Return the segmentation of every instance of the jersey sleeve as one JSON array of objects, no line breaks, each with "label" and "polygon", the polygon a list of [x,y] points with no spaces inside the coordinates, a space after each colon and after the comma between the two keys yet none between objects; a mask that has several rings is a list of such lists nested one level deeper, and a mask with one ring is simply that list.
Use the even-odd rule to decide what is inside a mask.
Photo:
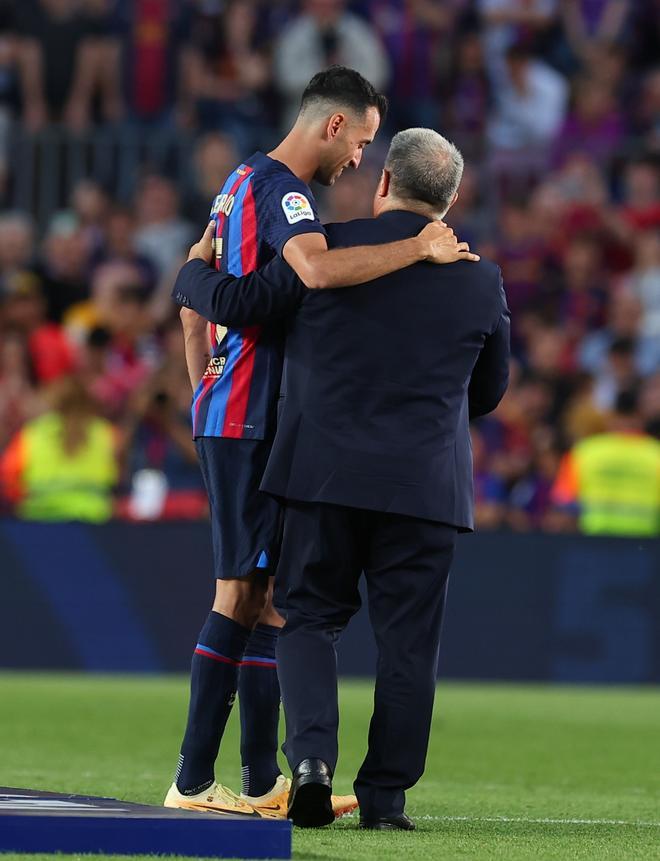
[{"label": "jersey sleeve", "polygon": [[280,256],[286,244],[292,237],[306,233],[319,233],[325,236],[326,232],[320,221],[315,201],[307,185],[296,177],[287,175],[272,177],[272,175],[261,181],[255,191],[259,198],[257,202],[261,235],[270,247]]}]

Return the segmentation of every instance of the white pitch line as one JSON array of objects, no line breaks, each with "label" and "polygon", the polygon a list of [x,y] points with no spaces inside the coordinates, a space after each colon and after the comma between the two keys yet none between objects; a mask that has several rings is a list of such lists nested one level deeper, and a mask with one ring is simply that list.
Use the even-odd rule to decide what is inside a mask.
[{"label": "white pitch line", "polygon": [[415,818],[426,821],[451,822],[476,822],[499,823],[544,824],[573,825],[605,825],[660,828],[660,822],[656,821],[604,819],[538,818],[512,817],[501,816],[495,817],[453,816],[438,816],[425,815]]}]

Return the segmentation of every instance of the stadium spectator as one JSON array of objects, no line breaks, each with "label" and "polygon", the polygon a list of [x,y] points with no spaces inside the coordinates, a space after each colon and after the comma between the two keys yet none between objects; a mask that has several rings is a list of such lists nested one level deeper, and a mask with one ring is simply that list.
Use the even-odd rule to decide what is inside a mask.
[{"label": "stadium spectator", "polygon": [[552,151],[552,162],[561,166],[567,157],[576,153],[583,153],[592,162],[607,170],[611,167],[612,160],[617,154],[625,133],[623,117],[616,104],[612,90],[606,83],[593,79],[584,79],[576,83],[574,106],[557,132]]},{"label": "stadium spectator", "polygon": [[38,408],[38,395],[26,340],[21,332],[4,331],[0,344],[0,454],[14,435],[28,419],[32,418]]},{"label": "stadium spectator", "polygon": [[139,185],[136,193],[135,204],[137,219],[137,227],[135,235],[135,249],[149,259],[159,276],[169,273],[184,259],[188,249],[195,236],[195,228],[180,216],[178,193],[174,184],[164,176],[151,175],[144,178]]},{"label": "stadium spectator", "polygon": [[121,89],[122,56],[121,51],[121,29],[118,14],[120,4],[115,0],[80,0],[80,4],[84,12],[89,30],[86,41],[89,46],[88,54],[93,56],[93,63],[86,57],[85,70],[86,88],[82,93],[81,105],[85,108],[84,119],[89,118],[93,124],[116,124],[125,118],[126,108]]},{"label": "stadium spectator", "polygon": [[86,300],[89,295],[87,276],[90,254],[85,235],[80,226],[77,216],[72,211],[62,211],[55,214],[50,220],[45,238],[42,244],[40,258],[34,270],[41,281],[42,290],[47,302],[49,319],[55,322],[60,322],[71,307]]},{"label": "stadium spectator", "polygon": [[447,127],[456,143],[469,158],[480,158],[483,154],[484,134],[492,100],[492,91],[490,78],[486,70],[481,39],[478,31],[469,30],[461,35],[454,49],[451,65],[442,88],[442,111],[440,118],[443,124]]},{"label": "stadium spectator", "polygon": [[18,65],[20,53],[20,44],[15,31],[15,19],[16,15],[15,4],[4,0],[0,5],[0,201],[4,201],[7,190],[7,180],[9,153],[10,134],[13,122],[18,112],[19,104]]},{"label": "stadium spectator", "polygon": [[575,236],[564,248],[561,259],[560,274],[554,286],[556,292],[557,318],[574,342],[583,337],[587,332],[599,328],[604,324],[607,299],[607,285],[603,271],[601,246],[596,238],[587,234]]},{"label": "stadium spectator", "polygon": [[98,304],[99,322],[110,333],[110,340],[107,346],[107,382],[114,391],[113,401],[116,405],[117,415],[121,415],[131,394],[147,379],[151,370],[157,362],[157,344],[153,333],[154,328],[141,284],[130,278],[130,269],[122,267],[121,272],[107,273],[98,281],[99,290],[109,285],[110,278],[117,279],[112,282],[112,292],[107,294]]},{"label": "stadium spectator", "polygon": [[627,45],[619,43],[606,43],[596,45],[591,53],[591,60],[586,69],[584,77],[592,79],[605,87],[612,95],[615,104],[625,116],[627,107],[633,100],[637,101],[638,82],[632,73],[629,61],[629,50]]},{"label": "stadium spectator", "polygon": [[267,137],[264,125],[268,102],[265,95],[270,79],[270,68],[259,26],[259,7],[248,0],[231,0],[225,4],[204,4],[197,10],[191,26],[191,37],[187,57],[187,98],[193,106],[197,125],[204,131],[220,129],[235,140],[239,151],[251,151]]},{"label": "stadium spectator", "polygon": [[316,72],[334,64],[341,64],[357,70],[379,91],[385,90],[390,74],[388,58],[374,28],[367,22],[346,11],[346,0],[304,0],[301,13],[295,17],[275,40],[273,72],[275,83],[285,101],[281,125],[288,128],[292,125],[297,113],[302,93],[307,83]]},{"label": "stadium spectator", "polygon": [[136,295],[145,300],[148,294],[145,283],[141,278],[142,273],[140,267],[130,260],[116,259],[102,265],[95,270],[91,284],[90,302],[91,306],[89,318],[93,325],[100,325],[110,328],[110,323],[114,318],[117,307],[121,302],[122,295]]},{"label": "stadium spectator", "polygon": [[477,427],[473,424],[471,431],[471,436],[473,460],[475,508],[475,524],[477,529],[496,529],[503,525],[506,512],[506,499],[507,493],[505,484],[498,475],[487,469],[487,462],[484,441]]},{"label": "stadium spectator", "polygon": [[91,22],[80,9],[77,0],[27,0],[17,5],[17,29],[20,36],[19,64],[23,119],[29,130],[38,131],[51,122],[64,122],[71,127],[80,128],[89,124],[92,92],[89,83],[97,80],[98,56],[94,49]]},{"label": "stadium spectator", "polygon": [[632,54],[633,66],[636,70],[647,69],[651,66],[656,64],[660,51],[660,5],[659,0],[635,0],[632,11],[631,32],[632,36],[630,40],[633,50]]},{"label": "stadium spectator", "polygon": [[604,173],[596,164],[583,153],[578,151],[567,157],[562,167],[551,174],[545,184],[559,194],[564,203],[562,217],[557,226],[552,249],[558,258],[565,253],[567,247],[574,238],[587,236],[599,245],[603,264],[611,271],[618,273],[628,269],[632,260],[629,232],[616,211],[609,203],[610,194]]},{"label": "stadium spectator", "polygon": [[18,333],[23,337],[30,359],[31,369],[38,384],[46,384],[71,372],[75,363],[75,353],[60,325],[46,318],[47,305],[38,281],[32,273],[25,272],[15,277],[12,291],[5,300],[3,317],[7,331]]},{"label": "stadium spectator", "polygon": [[93,259],[93,268],[108,263],[123,263],[135,268],[139,271],[138,281],[144,288],[146,294],[151,294],[155,290],[157,279],[157,271],[151,259],[137,250],[135,237],[137,221],[135,211],[130,207],[117,204],[109,212],[103,226],[102,239],[102,244]]},{"label": "stadium spectator", "polygon": [[599,410],[604,413],[610,412],[614,407],[619,396],[623,392],[636,390],[640,383],[635,360],[635,341],[630,338],[619,338],[612,342],[608,351],[607,360],[596,377],[594,388],[594,401]]},{"label": "stadium spectator", "polygon": [[628,288],[641,302],[642,310],[641,333],[649,339],[660,339],[660,227],[653,230],[646,231],[637,235],[635,245],[635,262],[634,266],[625,282]]},{"label": "stadium spectator", "polygon": [[526,471],[513,483],[508,495],[507,523],[516,532],[526,532],[545,527],[548,515],[552,486],[557,471],[559,456],[551,431],[547,428],[541,428],[533,435],[531,455]]},{"label": "stadium spectator", "polygon": [[527,206],[519,201],[511,201],[502,206],[498,223],[499,235],[496,240],[496,249],[493,253],[500,265],[507,288],[507,297],[512,316],[514,335],[516,335],[521,312],[527,310],[537,299],[538,287],[542,279],[544,256],[544,249],[534,234],[534,227],[529,218]]},{"label": "stadium spectator", "polygon": [[631,123],[643,144],[648,150],[657,152],[660,146],[660,68],[654,68],[642,80],[639,88],[640,92],[635,94],[631,116]]},{"label": "stadium spectator", "polygon": [[545,166],[550,146],[564,118],[568,95],[566,80],[550,66],[533,55],[526,46],[519,44],[508,49],[505,61],[493,69],[494,108],[488,124],[487,137],[492,150],[492,168],[496,176],[537,177]]},{"label": "stadium spectator", "polygon": [[640,413],[644,427],[647,433],[660,440],[660,372],[656,372],[655,374],[647,378],[642,385],[640,392]]},{"label": "stadium spectator", "polygon": [[626,238],[630,239],[634,230],[643,230],[651,228],[660,228],[660,168],[655,160],[648,158],[629,162],[626,166],[624,172],[624,199],[620,214],[625,225],[628,229],[625,234]]},{"label": "stadium spectator", "polygon": [[615,43],[623,37],[630,21],[631,5],[629,0],[560,0],[560,9],[562,20],[564,37],[576,64],[590,64],[593,60],[593,56],[600,45]]},{"label": "stadium spectator", "polygon": [[152,331],[154,327],[146,303],[146,294],[140,280],[140,270],[124,263],[117,262],[102,265],[94,272],[91,299],[70,312],[67,318],[67,331],[78,346],[80,356],[79,363],[88,389],[96,398],[99,407],[105,416],[115,419],[121,418],[131,394],[143,384],[156,361],[156,346]]},{"label": "stadium spectator", "polygon": [[390,115],[396,128],[446,126],[442,105],[439,101],[439,80],[448,45],[447,35],[454,29],[460,6],[465,5],[455,0],[445,3],[436,3],[429,0],[367,0],[362,7],[387,51],[391,68],[390,85],[387,93],[390,100]]},{"label": "stadium spectator", "polygon": [[10,290],[9,281],[16,274],[30,268],[35,253],[35,234],[34,225],[31,218],[23,212],[9,212],[0,213],[0,297]]},{"label": "stadium spectator", "polygon": [[578,357],[580,367],[592,375],[597,376],[604,371],[611,346],[616,340],[629,339],[634,343],[635,363],[637,373],[641,376],[645,376],[660,368],[660,341],[652,337],[646,337],[641,331],[641,302],[629,289],[618,289],[610,295],[607,311],[607,322],[605,326],[587,334],[579,346]]},{"label": "stadium spectator", "polygon": [[450,211],[449,220],[456,234],[469,243],[470,247],[478,248],[481,242],[492,233],[492,223],[489,211],[485,204],[481,183],[482,178],[474,166],[467,165],[464,171],[460,189],[460,196]]},{"label": "stadium spectator", "polygon": [[189,426],[189,414],[190,402],[187,371],[181,348],[181,329],[178,319],[173,319],[164,327],[161,340],[163,355],[159,366],[132,396],[122,429],[127,462],[125,468],[133,493],[121,503],[121,510],[127,516],[135,518],[144,510],[144,501],[139,499],[141,476],[144,470],[156,471],[161,477],[160,507],[153,506],[154,516],[162,518],[205,518],[208,512],[208,503]]},{"label": "stadium spectator", "polygon": [[226,133],[210,132],[202,135],[196,143],[192,157],[191,174],[187,181],[182,204],[182,213],[197,228],[201,228],[208,218],[212,202],[238,160],[236,142]]},{"label": "stadium spectator", "polygon": [[85,244],[92,255],[100,249],[104,240],[105,227],[109,213],[110,203],[108,196],[99,184],[91,180],[83,180],[74,187],[71,198],[71,208],[78,220]]},{"label": "stadium spectator", "polygon": [[189,37],[191,4],[177,0],[117,0],[112,19],[118,37],[106,58],[106,74],[113,82],[113,93],[120,93],[128,121],[135,127],[164,129],[176,122],[186,126],[192,121],[191,106],[187,99],[185,84],[187,58],[186,48]]},{"label": "stadium spectator", "polygon": [[660,442],[643,432],[635,393],[623,392],[618,396],[609,432],[582,440],[563,459],[552,493],[553,502],[566,512],[567,522],[574,517],[583,533],[595,535],[660,536]]},{"label": "stadium spectator", "polygon": [[83,521],[100,524],[111,517],[113,505],[111,491],[118,478],[117,443],[112,426],[95,414],[95,409],[79,379],[75,376],[67,376],[58,381],[50,391],[51,409],[39,417],[28,421],[6,449],[0,460],[0,483],[5,498],[13,504],[16,516],[26,520],[49,521]]},{"label": "stadium spectator", "polygon": [[[580,374],[575,377],[573,391],[563,411],[560,430],[561,440],[565,447],[573,444],[579,440],[606,431],[609,416],[597,407],[595,400],[595,383],[594,378],[587,374]],[[557,521],[561,525],[561,517]]]},{"label": "stadium spectator", "polygon": [[553,25],[557,16],[557,0],[478,0],[477,4],[481,18],[484,43],[490,67],[497,65],[511,46],[522,41],[529,42],[536,40]]}]

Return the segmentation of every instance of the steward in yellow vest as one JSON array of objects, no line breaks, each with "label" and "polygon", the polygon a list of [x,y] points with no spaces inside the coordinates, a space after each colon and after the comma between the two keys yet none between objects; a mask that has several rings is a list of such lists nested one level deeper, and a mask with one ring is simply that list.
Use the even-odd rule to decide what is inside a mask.
[{"label": "steward in yellow vest", "polygon": [[54,409],[27,423],[14,438],[0,459],[0,480],[5,497],[14,503],[15,514],[23,519],[39,521],[80,521],[99,523],[109,520],[113,510],[111,491],[118,478],[115,434],[111,423],[93,415],[93,407],[81,383],[72,376],[59,380],[52,391]]},{"label": "steward in yellow vest", "polygon": [[552,492],[554,502],[564,508],[573,507],[577,514],[580,531],[590,535],[660,536],[660,441],[642,432],[634,398],[630,393],[622,393],[618,398],[616,411],[612,421],[612,432],[595,435],[578,442],[563,460]]}]

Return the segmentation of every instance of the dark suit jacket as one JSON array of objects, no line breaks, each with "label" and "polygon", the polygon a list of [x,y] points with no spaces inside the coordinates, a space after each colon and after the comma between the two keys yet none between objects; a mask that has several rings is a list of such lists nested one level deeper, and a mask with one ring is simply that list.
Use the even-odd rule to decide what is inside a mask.
[{"label": "dark suit jacket", "polygon": [[[277,258],[259,271],[237,280],[217,273],[196,260],[183,267],[172,294],[179,303],[193,308],[209,320],[231,326],[254,324],[293,314],[288,331],[277,431],[261,489],[280,497],[386,511],[444,522],[466,531],[473,528],[472,463],[468,419],[492,411],[502,397],[508,383],[509,319],[499,268],[488,261],[442,265],[420,263],[367,284],[335,290],[307,291],[285,262]],[[412,212],[390,211],[377,218],[327,226],[329,247],[381,244],[416,235],[428,220]]]}]

